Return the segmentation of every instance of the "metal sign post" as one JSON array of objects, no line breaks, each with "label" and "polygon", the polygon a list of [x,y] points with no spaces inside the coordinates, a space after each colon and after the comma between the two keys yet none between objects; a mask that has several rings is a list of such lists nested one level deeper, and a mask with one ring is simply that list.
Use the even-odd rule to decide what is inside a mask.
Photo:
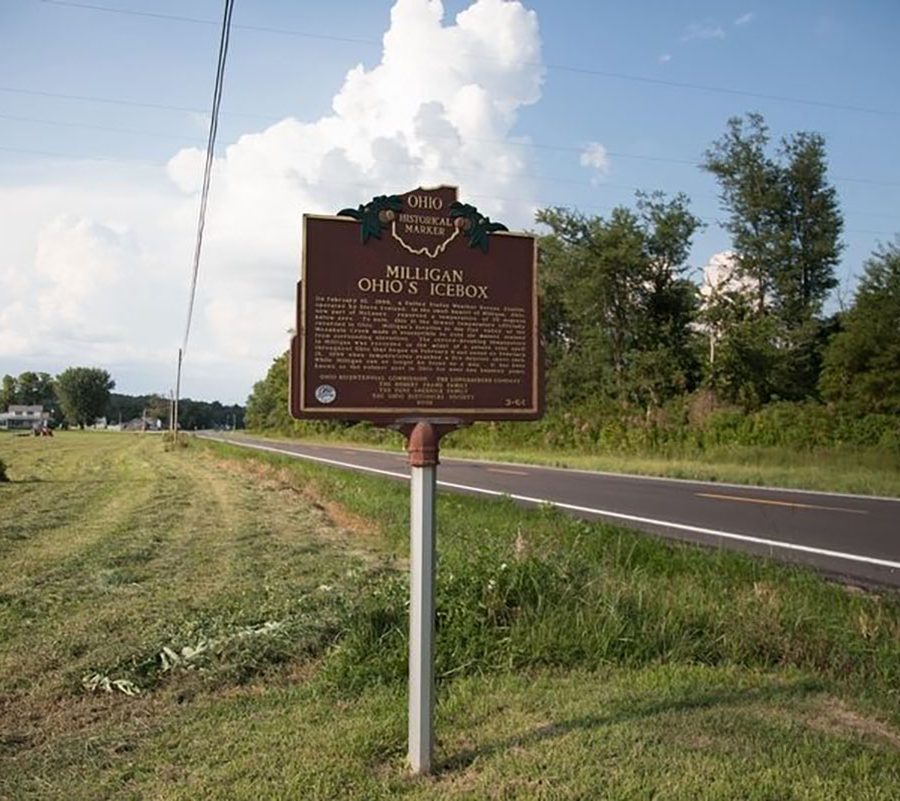
[{"label": "metal sign post", "polygon": [[409,676],[408,758],[411,770],[418,775],[430,773],[433,751],[433,721],[434,687],[433,652],[435,608],[434,596],[435,548],[435,494],[439,436],[431,422],[418,422],[412,430],[407,445],[411,470]]},{"label": "metal sign post", "polygon": [[396,429],[406,435],[411,473],[409,711],[409,765],[415,774],[429,773],[432,766],[433,743],[435,596],[435,491],[439,440],[443,434],[475,421],[537,420],[543,413],[542,359],[537,288],[537,249],[533,235],[511,233],[470,205],[458,201],[456,187],[443,186],[375,197],[367,204],[341,210],[337,216],[303,215],[302,281],[298,284],[296,334],[291,343],[290,410],[294,418],[366,421]]}]

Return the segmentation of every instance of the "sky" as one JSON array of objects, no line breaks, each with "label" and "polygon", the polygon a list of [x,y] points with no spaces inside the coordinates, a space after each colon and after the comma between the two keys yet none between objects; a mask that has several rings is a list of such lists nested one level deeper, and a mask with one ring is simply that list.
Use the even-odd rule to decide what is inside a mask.
[{"label": "sky", "polygon": [[[893,0],[610,2],[475,0],[328,0],[236,0],[196,299],[184,364],[182,397],[242,403],[289,340],[300,257],[302,213],[332,213],[380,195],[443,183],[460,186],[460,198],[513,229],[534,229],[535,210],[556,205],[605,216],[617,205],[633,205],[635,190],[684,192],[706,226],[695,238],[689,262],[697,281],[710,258],[729,247],[714,179],[696,166],[733,116],[762,112],[775,141],[800,130],[825,136],[830,171],[845,219],[843,256],[831,311],[849,302],[867,256],[900,233],[900,47],[900,4]],[[170,393],[185,330],[202,172],[224,3],[207,0],[0,0],[0,374],[36,369],[54,373],[75,365],[104,367],[126,394]]]}]

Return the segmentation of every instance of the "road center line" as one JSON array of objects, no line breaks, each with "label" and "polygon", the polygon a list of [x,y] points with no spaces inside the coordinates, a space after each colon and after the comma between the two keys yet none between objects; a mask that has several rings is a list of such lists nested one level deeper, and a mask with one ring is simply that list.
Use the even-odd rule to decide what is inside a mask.
[{"label": "road center line", "polygon": [[527,472],[515,470],[498,468],[491,467],[487,467],[485,471],[490,472],[505,474],[522,476],[526,476],[530,475]]},{"label": "road center line", "polygon": [[793,508],[823,510],[865,515],[869,513],[867,510],[863,510],[840,507],[834,507],[821,505],[754,498],[739,496],[708,493],[694,493],[698,497],[708,498],[712,499],[780,506]]},{"label": "road center line", "polygon": [[[587,513],[616,520],[646,524],[683,531],[786,550],[823,556],[884,567],[894,570],[900,570],[900,562],[853,554],[712,529],[571,504],[540,498],[507,493],[484,488],[439,481],[438,486],[494,497],[504,497],[535,505],[548,505],[556,508]],[[243,447],[265,451],[354,470],[408,480],[409,474],[368,467],[284,449],[201,435],[203,438]]]}]

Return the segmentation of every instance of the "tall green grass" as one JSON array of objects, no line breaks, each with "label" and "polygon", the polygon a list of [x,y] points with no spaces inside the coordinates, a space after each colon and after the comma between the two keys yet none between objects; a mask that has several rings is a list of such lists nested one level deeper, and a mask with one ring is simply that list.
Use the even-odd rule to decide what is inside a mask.
[{"label": "tall green grass", "polygon": [[[842,449],[875,450],[890,457],[889,464],[900,470],[900,416],[874,413],[862,414],[858,410],[815,402],[773,402],[752,413],[733,408],[716,408],[702,393],[682,398],[650,413],[642,409],[624,409],[607,401],[586,402],[566,408],[552,409],[539,421],[526,423],[506,422],[478,423],[453,435],[456,447],[475,449],[535,449],[568,450],[584,453],[652,454],[673,456],[700,454],[724,448],[780,448],[810,452],[819,449]],[[274,429],[270,432],[296,436],[315,436],[380,443],[392,441],[393,433],[364,423],[353,425],[329,422],[292,421],[283,429]]]},{"label": "tall green grass", "polygon": [[[715,407],[703,393],[674,402],[652,414],[614,407],[603,401],[549,411],[542,420],[532,423],[500,422],[479,423],[452,433],[444,442],[445,453],[485,458],[694,479],[803,488],[817,490],[900,496],[900,415],[861,414],[856,410],[810,402],[798,403],[774,402],[753,413]],[[259,433],[337,441],[349,441],[399,449],[401,440],[394,432],[362,423],[356,425],[294,421],[281,430],[267,430]]]},{"label": "tall green grass", "polygon": [[[441,495],[438,507],[437,621],[435,667],[438,679],[541,667],[593,669],[604,665],[639,666],[669,663],[758,667],[790,666],[877,694],[897,716],[900,712],[900,595],[894,592],[860,593],[829,583],[808,570],[728,552],[666,542],[604,524],[576,520],[550,508],[529,511],[505,500],[490,502],[461,496]],[[381,576],[356,592],[346,611],[338,638],[323,665],[323,678],[335,691],[354,693],[371,686],[406,680],[408,583],[404,571]],[[206,445],[235,458],[260,458],[286,468],[300,484],[310,481],[349,510],[379,523],[388,543],[400,557],[406,554],[408,487],[379,479],[320,468],[275,456],[261,456],[218,445]]]}]

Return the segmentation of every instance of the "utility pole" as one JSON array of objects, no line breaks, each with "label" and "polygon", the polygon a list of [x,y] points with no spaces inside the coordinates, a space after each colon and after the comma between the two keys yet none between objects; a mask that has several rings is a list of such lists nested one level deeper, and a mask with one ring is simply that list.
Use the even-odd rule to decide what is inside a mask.
[{"label": "utility pole", "polygon": [[182,365],[182,348],[178,348],[178,354],[176,384],[174,399],[174,404],[173,423],[174,427],[173,432],[173,439],[177,442],[179,427],[179,406],[180,388]]}]

